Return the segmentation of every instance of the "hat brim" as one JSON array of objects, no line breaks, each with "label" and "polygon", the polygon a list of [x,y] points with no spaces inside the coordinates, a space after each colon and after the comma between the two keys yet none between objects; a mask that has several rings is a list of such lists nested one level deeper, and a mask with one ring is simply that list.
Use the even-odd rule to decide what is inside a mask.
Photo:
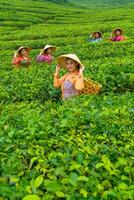
[{"label": "hat brim", "polygon": [[22,49],[26,49],[27,52],[29,52],[33,49],[32,48],[26,46],[20,47],[17,51],[19,54]]},{"label": "hat brim", "polygon": [[102,33],[100,31],[96,31],[92,33],[92,36],[95,36],[96,33],[100,33],[99,34],[102,39]]},{"label": "hat brim", "polygon": [[44,53],[47,49],[51,48],[53,53],[55,50],[56,52],[57,47],[48,47],[43,49],[44,51]]},{"label": "hat brim", "polygon": [[58,61],[58,65],[63,68],[66,69],[67,61],[68,58],[73,60],[77,62],[79,67],[82,68],[82,66],[81,62],[77,60],[74,58],[64,55],[57,58],[59,59],[56,61]]},{"label": "hat brim", "polygon": [[116,31],[118,30],[122,33],[120,34],[123,34],[123,30],[121,28],[117,28],[112,31],[112,32],[114,35]]}]

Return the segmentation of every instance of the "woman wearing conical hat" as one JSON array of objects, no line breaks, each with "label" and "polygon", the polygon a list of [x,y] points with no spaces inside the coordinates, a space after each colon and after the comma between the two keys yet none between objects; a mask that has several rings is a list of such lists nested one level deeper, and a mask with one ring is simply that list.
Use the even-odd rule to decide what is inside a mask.
[{"label": "woman wearing conical hat", "polygon": [[12,60],[12,64],[16,66],[17,67],[24,66],[22,67],[29,66],[31,63],[31,57],[30,59],[29,54],[31,50],[31,48],[26,46],[21,46],[23,47],[20,47],[14,55],[13,59]]},{"label": "woman wearing conical hat", "polygon": [[87,41],[95,43],[98,42],[102,41],[102,33],[100,31],[96,31],[92,33],[91,32],[89,40]]},{"label": "woman wearing conical hat", "polygon": [[51,64],[54,59],[53,54],[52,56],[53,53],[56,49],[56,47],[51,45],[47,45],[43,48],[45,49],[42,49],[39,55],[37,56],[36,61],[39,62],[44,62],[50,64]]},{"label": "woman wearing conical hat", "polygon": [[110,39],[111,41],[116,42],[125,40],[125,37],[123,35],[123,30],[121,28],[117,28],[113,30],[111,34]]},{"label": "woman wearing conical hat", "polygon": [[[62,93],[62,99],[64,99],[64,100],[72,97],[75,96],[79,95],[80,91],[84,88],[83,76],[83,72],[84,68],[81,63],[78,57],[74,54],[66,54],[68,55],[63,55],[58,58],[58,63],[56,67],[56,71],[54,75],[54,87],[58,88],[61,87]],[[64,68],[69,72],[60,78],[59,77],[59,72],[61,68]]]}]

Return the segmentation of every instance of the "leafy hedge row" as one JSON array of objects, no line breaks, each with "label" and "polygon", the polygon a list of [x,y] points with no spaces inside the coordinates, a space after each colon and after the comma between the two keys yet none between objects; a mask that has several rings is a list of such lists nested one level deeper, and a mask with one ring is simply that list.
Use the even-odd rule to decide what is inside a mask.
[{"label": "leafy hedge row", "polygon": [[[88,97],[82,96],[58,105],[49,101],[42,105],[38,101],[29,103],[11,104],[4,107],[1,103],[0,109],[1,115],[0,130],[1,136],[0,140],[1,152],[1,166],[0,170],[2,174],[0,180],[1,184],[0,191],[0,195],[6,199],[19,199],[32,194],[36,195],[40,198],[45,200],[65,198],[69,200],[78,199],[132,199],[134,195],[133,174],[133,133],[133,117],[134,111],[132,105],[132,97],[129,92],[125,95],[120,95],[116,97],[112,95],[100,97],[96,96]],[[29,196],[25,199],[31,199]]]},{"label": "leafy hedge row", "polygon": [[[1,102],[7,103],[8,102],[30,101],[35,100],[39,100],[43,102],[47,100],[58,100],[60,97],[60,90],[58,90],[54,89],[53,84],[53,76],[55,69],[55,65],[49,66],[42,64],[39,65],[33,64],[30,69],[14,69],[12,72],[10,68],[6,71],[1,71],[1,83],[0,90],[1,88],[0,96]],[[85,77],[89,77],[97,81],[103,85],[103,87],[102,94],[117,93],[122,93],[128,91],[133,91],[134,87],[134,78],[132,73],[127,73],[125,72],[130,72],[131,68],[131,64],[126,70],[126,66],[113,64],[111,62],[108,67],[107,65],[109,64],[106,64],[99,66],[98,62],[88,67],[85,71]]]}]

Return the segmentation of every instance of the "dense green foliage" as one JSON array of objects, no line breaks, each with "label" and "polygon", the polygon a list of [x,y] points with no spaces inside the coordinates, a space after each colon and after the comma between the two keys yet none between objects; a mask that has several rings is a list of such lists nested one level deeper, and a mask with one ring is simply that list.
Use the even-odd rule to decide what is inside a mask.
[{"label": "dense green foliage", "polygon": [[[79,200],[133,200],[134,194],[134,139],[133,134],[134,130],[133,126],[134,118],[134,69],[133,65],[134,61],[134,46],[132,45],[134,38],[133,20],[134,6],[130,0],[126,1],[109,1],[110,8],[104,1],[73,1],[19,0],[5,1],[1,0],[0,4],[1,8],[0,13],[1,18],[0,41],[0,75],[0,161],[0,200],[58,200],[56,199]],[[84,96],[77,97],[65,102],[61,102],[61,97],[60,90],[53,89],[53,74],[55,70],[56,59],[53,64],[49,66],[45,64],[36,64],[35,59],[40,50],[46,44],[51,44],[59,47],[54,57],[68,53],[76,53],[85,66],[85,76],[89,77],[103,85],[103,89],[99,95],[91,96]],[[32,66],[28,69],[13,69],[11,65],[11,59],[15,50],[22,45],[28,45],[33,48],[30,55],[32,58]],[[107,40],[112,29],[119,26],[125,30],[126,41],[119,43],[111,43]],[[98,44],[91,44],[87,42],[89,33],[97,29],[104,33],[104,41]],[[86,8],[81,7],[80,2]]]}]

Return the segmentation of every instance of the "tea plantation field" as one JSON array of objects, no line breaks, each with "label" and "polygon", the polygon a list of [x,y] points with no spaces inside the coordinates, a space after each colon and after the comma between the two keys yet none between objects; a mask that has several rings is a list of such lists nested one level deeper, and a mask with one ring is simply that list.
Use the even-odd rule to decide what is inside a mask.
[{"label": "tea plantation field", "polygon": [[[101,0],[97,1],[90,0],[76,1],[72,0],[68,1],[62,0],[8,0],[10,1],[0,0],[0,200],[58,200],[62,199],[69,200],[134,200],[134,194],[134,98],[134,8],[134,4],[132,0],[108,1]],[[52,65],[38,64],[34,61],[37,55],[46,44],[56,45],[59,49],[54,53],[55,58],[62,54],[71,53],[76,53],[85,66],[85,77],[88,77],[102,84],[103,88],[99,95],[82,95],[65,102],[61,101],[61,92],[53,87],[53,76],[55,69],[56,59]],[[14,69],[11,64],[12,57],[16,49],[24,45],[30,46],[33,49],[30,54],[32,58],[32,65],[30,68]],[[108,40],[111,30],[117,27],[123,28],[126,39],[124,42],[112,43]],[[96,30],[103,31],[104,37],[102,42],[94,44],[88,43],[88,34]],[[61,73],[65,74],[64,69]]]}]

